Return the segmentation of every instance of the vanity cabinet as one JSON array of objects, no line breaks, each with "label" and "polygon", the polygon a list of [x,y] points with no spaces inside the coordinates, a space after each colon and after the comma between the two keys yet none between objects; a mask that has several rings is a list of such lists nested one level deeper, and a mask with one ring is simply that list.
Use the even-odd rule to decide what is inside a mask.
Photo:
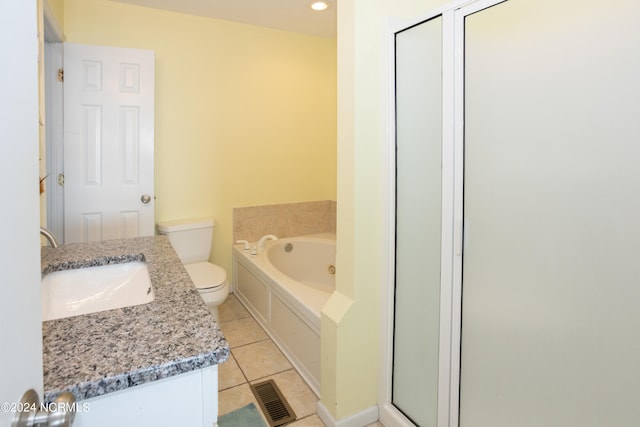
[{"label": "vanity cabinet", "polygon": [[218,405],[217,387],[218,383],[218,368],[216,364],[206,368],[193,371],[134,387],[78,402],[78,407],[74,427],[125,427],[182,425],[193,427],[209,427],[217,425]]}]

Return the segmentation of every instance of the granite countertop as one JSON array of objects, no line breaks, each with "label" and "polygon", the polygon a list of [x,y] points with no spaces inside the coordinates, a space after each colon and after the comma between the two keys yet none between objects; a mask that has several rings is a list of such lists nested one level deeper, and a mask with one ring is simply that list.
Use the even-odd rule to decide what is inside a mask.
[{"label": "granite countertop", "polygon": [[224,362],[229,356],[229,347],[217,324],[209,312],[166,236],[154,236],[98,242],[62,245],[58,248],[43,247],[41,266],[43,275],[54,271],[141,260],[146,261],[155,295],[154,301],[146,304],[43,322],[43,357],[44,401],[51,402],[63,391],[71,391],[79,401]]}]

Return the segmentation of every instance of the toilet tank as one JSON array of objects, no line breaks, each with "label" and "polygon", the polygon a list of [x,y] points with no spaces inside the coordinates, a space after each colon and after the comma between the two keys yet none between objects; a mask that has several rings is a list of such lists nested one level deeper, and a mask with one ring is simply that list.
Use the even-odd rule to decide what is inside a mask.
[{"label": "toilet tank", "polygon": [[167,235],[173,247],[181,260],[183,264],[198,262],[208,261],[210,256],[213,232],[213,229],[215,224],[213,218],[199,218],[195,219],[186,219],[158,222],[157,227],[158,233]]}]

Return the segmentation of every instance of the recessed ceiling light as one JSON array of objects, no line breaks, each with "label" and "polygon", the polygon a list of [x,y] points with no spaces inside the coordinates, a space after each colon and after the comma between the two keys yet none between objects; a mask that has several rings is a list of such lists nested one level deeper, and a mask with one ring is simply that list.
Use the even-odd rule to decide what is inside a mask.
[{"label": "recessed ceiling light", "polygon": [[310,6],[314,11],[323,11],[329,8],[331,4],[327,1],[317,0],[319,1],[313,1]]}]

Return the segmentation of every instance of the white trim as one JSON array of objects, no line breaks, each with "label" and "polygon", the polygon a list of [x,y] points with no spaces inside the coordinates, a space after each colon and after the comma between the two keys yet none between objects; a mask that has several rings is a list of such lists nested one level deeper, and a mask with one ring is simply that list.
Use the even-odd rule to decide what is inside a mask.
[{"label": "white trim", "polygon": [[463,20],[467,16],[475,13],[484,9],[492,7],[496,5],[504,2],[509,0],[475,0],[464,2],[458,7],[456,12],[461,16]]},{"label": "white trim", "polygon": [[46,172],[48,176],[45,182],[46,190],[46,225],[58,238],[60,243],[64,243],[64,210],[63,187],[58,185],[58,174],[63,172],[63,84],[57,81],[58,69],[63,68],[63,44],[65,37],[53,11],[47,0],[42,0],[44,42],[44,58],[45,124],[45,146]]},{"label": "white trim", "polygon": [[455,184],[454,180],[455,170],[454,161],[455,153],[452,145],[447,143],[455,137],[454,121],[455,113],[454,109],[455,105],[454,99],[455,83],[453,72],[455,65],[455,56],[453,51],[455,36],[453,29],[454,12],[450,10],[442,14],[443,28],[442,41],[443,45],[442,54],[442,133],[441,209],[441,266],[440,303],[439,366],[438,403],[437,426],[444,427],[450,425],[451,409],[451,399],[442,397],[450,396],[452,390],[457,388],[457,384],[452,382],[451,374],[452,368],[457,365],[452,364],[452,355],[455,351],[452,346],[452,338],[456,329],[452,329],[455,303],[453,292],[453,273],[455,240],[454,190]]},{"label": "white trim", "polygon": [[415,425],[390,402],[387,402],[379,405],[379,422],[388,427],[410,427]]},{"label": "white trim", "polygon": [[454,246],[452,272],[451,341],[450,379],[451,385],[449,396],[450,407],[449,416],[449,426],[459,426],[460,363],[462,288],[463,225],[463,193],[464,175],[463,171],[464,149],[464,16],[455,13],[454,18],[454,103],[454,113],[453,158],[454,166],[453,187]]},{"label": "white trim", "polygon": [[453,0],[446,4],[431,10],[412,19],[395,19],[395,26],[390,28],[392,34],[397,33],[428,20],[436,16],[452,12],[456,12],[461,9],[471,6],[477,3],[484,6],[478,6],[476,10],[480,10],[498,3],[504,2],[508,0]]},{"label": "white trim", "polygon": [[326,427],[360,427],[368,425],[377,421],[378,419],[378,406],[372,406],[348,417],[336,421],[323,403],[320,400],[317,405],[317,414]]},{"label": "white trim", "polygon": [[[384,284],[394,284],[395,242],[395,135],[396,131],[395,114],[395,28],[400,28],[400,22],[391,18],[387,18],[384,44],[387,50],[387,54],[383,56],[384,60],[382,75],[387,75],[386,86],[386,98],[382,101],[386,106],[387,130],[383,144],[384,151],[381,158],[387,161],[382,165],[383,176],[389,177],[382,185],[383,190],[382,202],[387,208],[383,223],[387,225],[385,228],[382,257],[388,261],[382,264],[382,274],[385,279]],[[393,339],[393,314],[394,292],[393,286],[381,286],[381,309],[380,324],[381,338],[378,400],[381,421],[396,412],[395,407],[391,406]],[[385,425],[393,426],[386,420]]]},{"label": "white trim", "polygon": [[45,54],[45,70],[44,74],[45,86],[45,127],[46,137],[45,141],[46,151],[46,171],[48,176],[45,182],[46,188],[45,196],[47,205],[46,220],[47,226],[57,237],[60,243],[64,243],[64,188],[58,184],[58,175],[64,172],[64,165],[63,161],[64,155],[63,140],[64,136],[63,121],[63,111],[64,107],[63,96],[63,84],[57,80],[58,70],[63,67],[63,43],[48,43],[44,44]]}]

